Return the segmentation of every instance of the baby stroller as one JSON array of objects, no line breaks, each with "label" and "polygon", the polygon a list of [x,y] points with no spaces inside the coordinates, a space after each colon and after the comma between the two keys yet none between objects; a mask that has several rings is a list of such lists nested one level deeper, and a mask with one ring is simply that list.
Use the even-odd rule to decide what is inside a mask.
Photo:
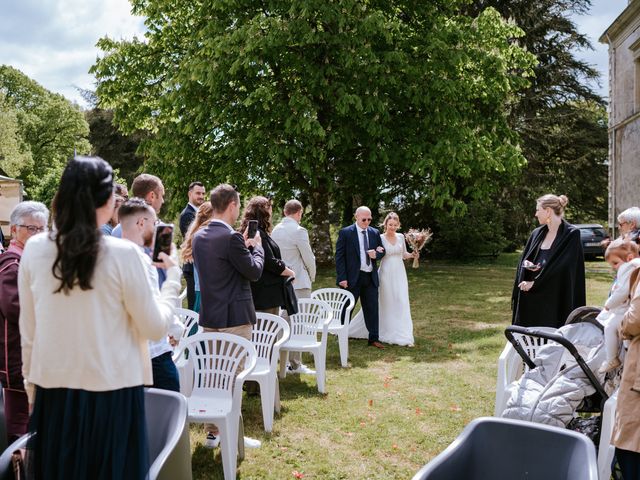
[{"label": "baby stroller", "polygon": [[[603,328],[596,319],[599,309],[591,307],[580,307],[570,314],[565,325],[558,329],[538,327],[530,328],[511,326],[506,329],[505,334],[509,343],[500,358],[496,399],[496,416],[529,421],[573,429],[588,435],[600,449],[598,461],[601,478],[609,478],[612,449],[609,444],[615,401],[608,403],[610,388],[605,388],[603,375],[597,372],[605,357]],[[600,439],[600,435],[604,423],[604,433]]]}]

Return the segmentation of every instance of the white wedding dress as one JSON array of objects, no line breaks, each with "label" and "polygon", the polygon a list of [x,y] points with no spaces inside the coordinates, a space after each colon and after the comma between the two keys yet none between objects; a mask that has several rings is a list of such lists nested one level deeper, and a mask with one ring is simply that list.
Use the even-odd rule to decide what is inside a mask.
[{"label": "white wedding dress", "polygon": [[[396,233],[396,241],[393,245],[386,239],[385,235],[381,235],[383,246],[386,252],[380,263],[378,272],[379,278],[379,340],[384,343],[394,344],[406,346],[414,344],[413,329],[409,299],[407,277],[402,255],[406,252],[405,240],[402,234]],[[368,338],[368,332],[361,309],[352,320],[349,326],[349,337],[356,338]]]}]

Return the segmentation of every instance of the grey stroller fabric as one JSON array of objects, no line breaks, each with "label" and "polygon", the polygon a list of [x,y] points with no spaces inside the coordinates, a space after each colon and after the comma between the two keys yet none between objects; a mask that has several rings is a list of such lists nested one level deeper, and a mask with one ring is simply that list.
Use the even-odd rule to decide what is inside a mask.
[{"label": "grey stroller fabric", "polygon": [[[595,389],[572,355],[562,346],[554,342],[550,342],[538,350],[534,363],[537,367],[524,373],[520,379],[509,386],[507,390],[508,401],[502,417],[530,421],[564,428],[572,419],[576,410],[584,398],[594,393]],[[577,323],[560,327],[556,333],[571,341],[600,382],[604,377],[598,371],[606,356],[603,332],[591,323]]]}]

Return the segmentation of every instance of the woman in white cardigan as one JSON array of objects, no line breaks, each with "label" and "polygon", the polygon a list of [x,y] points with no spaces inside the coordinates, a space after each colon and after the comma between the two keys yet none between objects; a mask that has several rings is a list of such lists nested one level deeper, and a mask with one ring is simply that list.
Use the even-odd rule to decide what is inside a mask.
[{"label": "woman in white cardigan", "polygon": [[172,320],[180,286],[180,270],[171,258],[164,254],[162,261],[168,275],[159,296],[149,287],[145,266],[139,248],[129,241],[101,235],[99,227],[111,217],[114,206],[112,169],[108,163],[97,157],[75,157],[65,168],[53,205],[55,228],[50,234],[44,233],[33,237],[25,249],[19,271],[20,317],[23,369],[26,390],[33,409],[29,431],[35,433],[28,444],[28,468],[37,479],[98,478],[142,479],[146,477],[149,465],[145,422],[143,385],[152,384],[151,365],[148,350],[148,340],[157,340],[166,335]]}]

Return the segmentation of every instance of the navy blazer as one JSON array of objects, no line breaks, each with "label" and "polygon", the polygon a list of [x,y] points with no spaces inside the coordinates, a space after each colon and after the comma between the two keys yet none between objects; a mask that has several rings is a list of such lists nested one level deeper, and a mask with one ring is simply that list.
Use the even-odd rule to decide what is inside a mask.
[{"label": "navy blazer", "polygon": [[229,229],[226,225],[213,221],[207,227],[201,230],[194,236],[193,243],[194,264],[198,271],[201,290],[201,305],[199,325],[209,328],[225,328],[255,323],[256,319],[250,281],[256,281],[261,277],[264,265],[264,250],[259,246],[250,251],[246,246],[242,235]]},{"label": "navy blazer", "polygon": [[[358,281],[361,264],[360,256],[359,233],[356,223],[344,228],[339,231],[335,255],[336,261],[337,285],[342,281],[347,280],[348,284],[348,288],[354,288]],[[375,249],[380,246],[382,246],[382,242],[379,231],[371,227],[367,227],[367,234],[370,249]],[[383,249],[382,253],[377,252],[376,259],[372,259],[372,280],[375,286],[379,286],[377,261],[383,257],[386,253]]]},{"label": "navy blazer", "polygon": [[187,232],[189,227],[195,218],[196,211],[192,205],[188,203],[181,213],[179,220],[179,226],[183,239],[185,238]]}]

